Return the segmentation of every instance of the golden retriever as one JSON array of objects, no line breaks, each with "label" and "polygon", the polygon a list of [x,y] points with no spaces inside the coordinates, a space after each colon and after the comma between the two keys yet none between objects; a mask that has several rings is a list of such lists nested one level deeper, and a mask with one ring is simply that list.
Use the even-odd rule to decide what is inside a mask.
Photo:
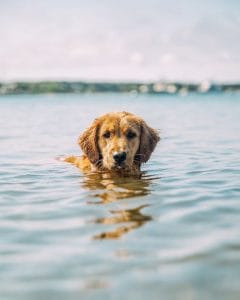
[{"label": "golden retriever", "polygon": [[79,137],[78,141],[84,155],[80,157],[72,156],[65,158],[64,161],[71,163],[75,165],[85,172],[92,171],[113,171],[118,173],[124,172],[139,173],[141,164],[147,162],[157,143],[160,139],[158,131],[148,126],[145,121],[141,118],[128,112],[116,112],[106,114],[96,119],[88,129]]}]

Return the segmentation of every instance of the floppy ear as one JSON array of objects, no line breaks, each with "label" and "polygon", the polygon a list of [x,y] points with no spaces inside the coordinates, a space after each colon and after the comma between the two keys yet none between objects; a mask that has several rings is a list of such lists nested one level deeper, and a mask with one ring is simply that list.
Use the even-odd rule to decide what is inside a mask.
[{"label": "floppy ear", "polygon": [[139,159],[140,163],[144,163],[148,161],[151,155],[151,154],[154,150],[158,141],[160,140],[160,137],[158,131],[150,127],[142,120],[141,123],[141,129],[140,144],[138,152],[139,156]]},{"label": "floppy ear", "polygon": [[100,152],[98,146],[98,126],[97,121],[98,120],[94,121],[92,125],[79,137],[78,142],[81,148],[84,153],[89,159],[91,163],[95,164],[99,161],[100,157]]}]

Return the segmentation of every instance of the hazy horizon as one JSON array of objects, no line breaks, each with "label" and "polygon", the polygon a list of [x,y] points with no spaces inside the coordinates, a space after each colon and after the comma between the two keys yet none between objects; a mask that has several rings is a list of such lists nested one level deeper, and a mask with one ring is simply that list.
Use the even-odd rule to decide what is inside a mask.
[{"label": "hazy horizon", "polygon": [[118,3],[108,0],[97,1],[93,0],[89,2],[73,0],[66,1],[54,0],[37,2],[32,0],[8,0],[0,3],[0,33],[2,37],[2,44],[0,48],[0,81],[26,80],[30,81],[49,80],[118,81],[154,81],[158,80],[192,82],[207,80],[222,82],[235,82],[240,81],[240,14],[240,2],[232,0],[228,1],[181,1],[171,0],[167,2],[154,0],[128,2],[124,0]]}]

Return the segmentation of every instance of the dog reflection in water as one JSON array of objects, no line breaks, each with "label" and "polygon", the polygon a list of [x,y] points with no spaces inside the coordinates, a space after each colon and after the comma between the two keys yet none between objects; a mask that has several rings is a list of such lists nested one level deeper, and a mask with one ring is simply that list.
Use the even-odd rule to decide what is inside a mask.
[{"label": "dog reflection in water", "polygon": [[[84,187],[96,192],[93,196],[98,200],[96,201],[89,201],[88,204],[106,204],[114,202],[120,207],[122,201],[120,200],[143,196],[150,193],[149,189],[150,179],[144,179],[140,176],[130,177],[119,177],[119,173],[115,175],[107,173],[90,173],[92,174],[85,175],[83,185]],[[116,239],[132,230],[140,227],[152,219],[152,217],[143,213],[142,210],[149,205],[144,204],[134,208],[119,208],[115,210],[110,210],[111,216],[96,219],[94,222],[107,225],[120,224],[120,226],[111,231],[101,233],[93,237],[96,239]]]}]

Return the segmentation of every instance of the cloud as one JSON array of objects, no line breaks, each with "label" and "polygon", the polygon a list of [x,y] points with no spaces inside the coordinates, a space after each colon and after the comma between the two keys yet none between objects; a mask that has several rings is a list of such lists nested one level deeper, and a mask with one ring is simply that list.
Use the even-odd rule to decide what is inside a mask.
[{"label": "cloud", "polygon": [[0,2],[0,35],[4,42],[0,49],[0,80],[32,78],[59,79],[66,79],[70,78],[108,80],[114,79],[141,80],[159,79],[198,80],[210,79],[225,80],[238,80],[240,76],[240,42],[238,38],[240,34],[240,18],[237,12],[240,8],[239,2],[231,0],[228,2],[220,0],[206,1],[185,1],[169,0],[168,2],[159,0],[139,1],[134,0],[117,2],[109,0],[87,2],[82,0],[56,1],[42,1],[24,0],[20,2],[16,0],[9,0]]},{"label": "cloud", "polygon": [[144,59],[143,55],[139,52],[132,52],[134,53],[130,54],[130,62],[135,65],[141,65],[143,63]]}]

